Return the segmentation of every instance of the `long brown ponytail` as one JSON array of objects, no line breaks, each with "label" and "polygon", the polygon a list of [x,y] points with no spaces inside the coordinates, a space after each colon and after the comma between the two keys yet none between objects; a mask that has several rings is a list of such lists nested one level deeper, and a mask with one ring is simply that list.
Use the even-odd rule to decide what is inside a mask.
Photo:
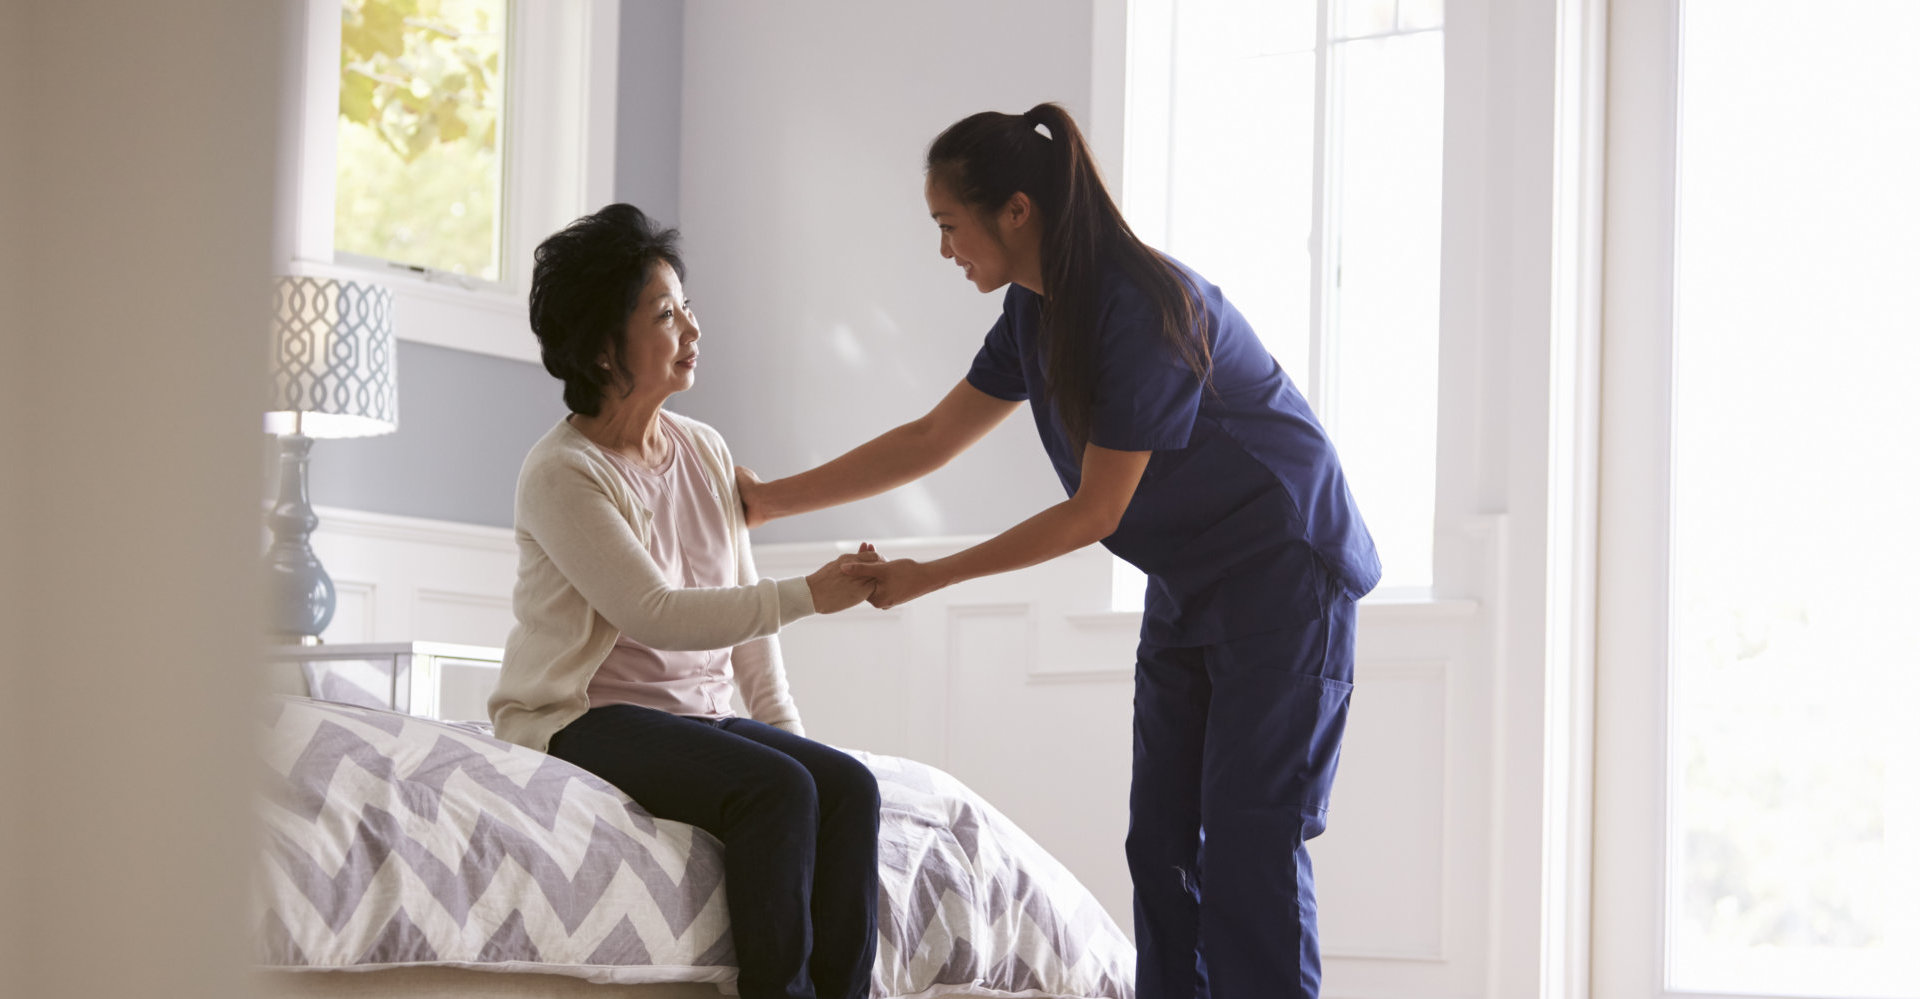
[{"label": "long brown ponytail", "polygon": [[1020,116],[985,111],[956,122],[936,138],[927,152],[927,175],[981,217],[998,212],[1019,191],[1035,203],[1042,227],[1041,260],[1043,285],[1042,336],[1048,352],[1047,393],[1059,413],[1076,456],[1086,446],[1091,427],[1095,365],[1094,349],[1101,277],[1105,267],[1118,266],[1136,283],[1159,315],[1161,334],[1204,385],[1211,373],[1211,357],[1203,326],[1204,308],[1194,287],[1167,258],[1141,241],[1128,226],[1103,183],[1091,152],[1071,116],[1059,104],[1041,103]]}]

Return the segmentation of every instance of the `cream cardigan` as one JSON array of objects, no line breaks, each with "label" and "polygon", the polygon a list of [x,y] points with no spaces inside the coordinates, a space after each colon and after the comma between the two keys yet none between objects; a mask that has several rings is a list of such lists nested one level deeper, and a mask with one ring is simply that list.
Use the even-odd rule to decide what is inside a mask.
[{"label": "cream cardigan", "polygon": [[759,578],[753,563],[729,453],[721,436],[708,425],[662,410],[694,441],[729,525],[736,569],[734,587],[676,588],[665,579],[646,548],[655,512],[643,507],[612,460],[565,419],[534,445],[523,465],[516,490],[514,531],[520,557],[512,604],[516,622],[508,638],[498,685],[488,704],[496,735],[505,740],[545,752],[552,735],[589,710],[588,682],[623,633],[641,644],[664,650],[708,650],[729,647],[744,702],[753,719],[804,735],[798,712],[790,698],[775,632],[781,627],[814,612],[811,592],[803,576],[777,581]]}]

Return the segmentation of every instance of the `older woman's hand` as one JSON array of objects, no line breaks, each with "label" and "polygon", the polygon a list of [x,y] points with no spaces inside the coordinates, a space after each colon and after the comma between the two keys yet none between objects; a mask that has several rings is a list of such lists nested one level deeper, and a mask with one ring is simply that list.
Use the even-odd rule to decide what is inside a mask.
[{"label": "older woman's hand", "polygon": [[863,543],[858,552],[839,556],[807,577],[816,612],[824,614],[835,613],[867,600],[873,594],[873,581],[846,574],[842,566],[885,561],[871,545]]}]

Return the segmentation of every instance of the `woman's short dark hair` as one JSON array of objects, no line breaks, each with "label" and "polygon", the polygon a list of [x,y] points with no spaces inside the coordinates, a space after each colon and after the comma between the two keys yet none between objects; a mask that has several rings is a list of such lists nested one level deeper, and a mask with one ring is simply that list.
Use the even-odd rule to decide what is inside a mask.
[{"label": "woman's short dark hair", "polygon": [[596,417],[609,385],[628,392],[632,387],[625,368],[625,326],[658,262],[666,261],[683,280],[686,272],[678,251],[678,231],[661,225],[630,204],[616,203],[576,220],[541,242],[535,251],[529,303],[529,321],[540,344],[542,361],[548,372],[563,382],[565,403],[572,412]]}]

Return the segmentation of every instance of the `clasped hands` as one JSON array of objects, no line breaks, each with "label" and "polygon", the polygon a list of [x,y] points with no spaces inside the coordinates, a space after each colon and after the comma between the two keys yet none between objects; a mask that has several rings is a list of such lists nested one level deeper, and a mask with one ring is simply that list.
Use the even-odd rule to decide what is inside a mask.
[{"label": "clasped hands", "polygon": [[816,611],[823,614],[837,613],[863,601],[879,609],[889,609],[940,587],[933,571],[924,564],[912,559],[886,560],[871,544],[863,543],[857,552],[838,556],[807,577]]},{"label": "clasped hands", "polygon": [[[911,559],[886,560],[869,543],[862,543],[858,551],[837,557],[807,577],[816,611],[825,614],[835,613],[864,601],[879,609],[888,609],[916,598],[943,585],[936,572],[924,564]],[[736,465],[736,488],[741,499],[748,528],[757,527],[770,519],[764,499],[765,484],[749,469]]]}]

